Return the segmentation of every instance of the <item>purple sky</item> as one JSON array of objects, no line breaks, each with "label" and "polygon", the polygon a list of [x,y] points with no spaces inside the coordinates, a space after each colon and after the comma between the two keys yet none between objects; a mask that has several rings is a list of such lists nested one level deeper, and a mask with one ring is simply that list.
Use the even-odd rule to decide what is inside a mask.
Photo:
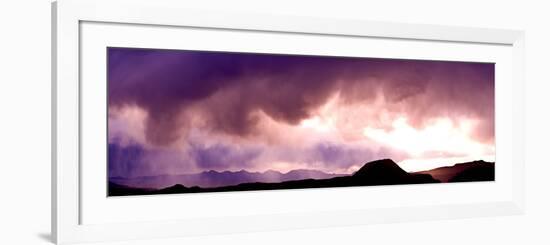
[{"label": "purple sky", "polygon": [[284,172],[293,169],[317,169],[328,172],[349,173],[371,160],[392,158],[406,169],[419,169],[448,164],[454,161],[494,158],[494,64],[455,62],[333,57],[143,49],[108,48],[108,79],[109,177],[191,173],[206,170],[236,170],[263,171],[272,169]]}]

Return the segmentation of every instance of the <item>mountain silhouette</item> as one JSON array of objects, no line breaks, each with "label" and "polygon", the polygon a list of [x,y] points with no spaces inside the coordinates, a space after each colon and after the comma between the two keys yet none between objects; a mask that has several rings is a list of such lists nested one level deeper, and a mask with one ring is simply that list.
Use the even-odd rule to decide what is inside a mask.
[{"label": "mountain silhouette", "polygon": [[391,159],[381,159],[364,164],[362,168],[355,172],[352,176],[358,182],[364,185],[381,185],[404,184],[435,183],[439,182],[430,175],[422,173],[408,173],[401,168]]},{"label": "mountain silhouette", "polygon": [[108,190],[108,195],[111,196],[116,196],[137,195],[146,195],[156,191],[156,190],[153,189],[137,188],[124,185],[117,184],[109,181]]},{"label": "mountain silhouette", "polygon": [[352,175],[359,177],[363,177],[367,178],[376,177],[376,175],[386,175],[399,177],[403,177],[409,174],[399,167],[393,160],[389,159],[382,159],[380,160],[373,161],[365,164],[357,171]]},{"label": "mountain silhouette", "polygon": [[[441,182],[427,173],[408,173],[402,169],[392,159],[384,159],[366,163],[357,171],[353,175],[339,176],[322,179],[309,178],[276,182],[249,182],[232,185],[213,187],[186,186],[178,183],[165,188],[155,189],[132,188],[127,186],[109,182],[109,195],[117,196],[124,195],[138,195],[161,194],[186,193],[211,192],[238,191],[261,190],[288,189],[336,187],[366,186],[381,185],[409,184],[438,183]],[[287,172],[288,178],[302,176],[312,173],[308,171],[297,171]],[[467,179],[475,178],[484,174],[480,171],[474,171],[460,178]],[[267,171],[261,174],[272,176],[278,176],[283,174],[273,171]],[[243,170],[238,172],[221,172],[221,174],[226,173],[251,174]],[[212,171],[207,171],[206,174],[220,174],[220,172]],[[123,188],[129,188],[126,193]],[[318,170],[317,174],[323,173]]]},{"label": "mountain silhouette", "polygon": [[480,164],[478,163],[468,168],[452,177],[448,182],[460,182],[483,181],[495,181],[495,172],[494,163],[490,163]]},{"label": "mountain silhouette", "polygon": [[469,162],[462,163],[458,163],[452,166],[441,167],[425,171],[417,172],[423,174],[429,174],[435,178],[442,182],[455,182],[478,181],[494,181],[495,177],[495,166],[494,162],[488,162],[481,160]]}]

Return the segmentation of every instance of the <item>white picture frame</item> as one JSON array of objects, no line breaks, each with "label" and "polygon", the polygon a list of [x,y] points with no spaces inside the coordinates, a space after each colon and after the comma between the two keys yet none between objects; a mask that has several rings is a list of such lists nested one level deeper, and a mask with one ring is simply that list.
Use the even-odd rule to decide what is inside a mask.
[{"label": "white picture frame", "polygon": [[[371,21],[343,20],[292,16],[276,16],[248,13],[228,13],[188,10],[183,1],[119,0],[60,0],[52,4],[52,190],[52,238],[58,244],[85,242],[159,238],[206,234],[215,234],[239,232],[365,224],[520,214],[524,212],[524,83],[523,79],[524,35],[523,31],[380,22]],[[375,38],[395,40],[411,40],[505,46],[510,50],[510,82],[505,95],[497,97],[497,102],[507,100],[505,116],[510,119],[509,125],[501,136],[509,143],[505,157],[510,163],[510,176],[506,178],[502,195],[490,200],[453,202],[443,204],[419,205],[412,202],[384,208],[350,208],[343,210],[301,212],[280,212],[266,211],[260,215],[234,215],[151,221],[135,221],[86,224],[82,222],[83,197],[81,155],[82,148],[81,129],[82,110],[81,63],[82,23],[105,23],[224,30],[237,30],[250,32],[291,33],[302,35],[331,36],[361,38]]]}]

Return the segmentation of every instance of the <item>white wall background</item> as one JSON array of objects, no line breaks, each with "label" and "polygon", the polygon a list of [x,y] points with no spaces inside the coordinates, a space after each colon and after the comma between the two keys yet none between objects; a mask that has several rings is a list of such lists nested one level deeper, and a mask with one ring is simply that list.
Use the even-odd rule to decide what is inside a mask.
[{"label": "white wall background", "polygon": [[[545,1],[462,0],[458,1],[424,0],[356,0],[311,1],[283,0],[257,1],[253,0],[207,1],[190,1],[190,8],[202,8],[313,16],[378,20],[501,28],[518,28],[527,30],[527,215],[519,216],[368,226],[343,227],[324,229],[281,231],[149,241],[114,243],[119,244],[239,244],[336,244],[344,242],[348,244],[485,244],[550,244],[550,238],[547,234],[550,230],[550,156],[547,156],[550,119],[550,103],[548,71],[550,67],[550,16]],[[45,244],[49,243],[50,214],[50,0],[13,0],[2,2],[0,16],[0,126],[0,244]]]}]

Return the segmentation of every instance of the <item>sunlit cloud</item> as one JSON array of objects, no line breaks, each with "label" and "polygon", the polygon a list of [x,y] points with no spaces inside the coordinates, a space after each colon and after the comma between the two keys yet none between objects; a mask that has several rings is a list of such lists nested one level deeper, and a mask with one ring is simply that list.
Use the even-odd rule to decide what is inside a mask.
[{"label": "sunlit cloud", "polygon": [[302,120],[302,121],[299,126],[306,129],[313,129],[315,132],[324,133],[330,132],[335,130],[337,128],[335,128],[333,120],[329,118],[330,119],[321,119],[320,117],[316,116],[315,117],[307,119]]},{"label": "sunlit cloud", "polygon": [[137,106],[126,106],[119,108],[111,108],[108,115],[109,125],[109,133],[108,131],[109,142],[116,142],[124,146],[134,143],[145,145],[147,144],[147,140],[145,134],[146,127],[145,124],[148,112]]}]

